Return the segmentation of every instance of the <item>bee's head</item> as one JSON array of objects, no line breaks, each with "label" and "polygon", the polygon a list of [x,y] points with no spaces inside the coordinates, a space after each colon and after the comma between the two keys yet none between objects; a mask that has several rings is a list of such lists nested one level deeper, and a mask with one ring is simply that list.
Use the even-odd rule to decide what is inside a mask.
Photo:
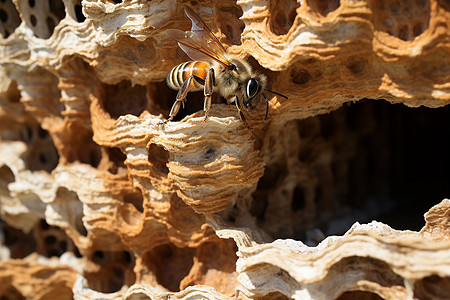
[{"label": "bee's head", "polygon": [[243,103],[246,108],[250,106],[251,109],[254,109],[252,102],[258,95],[262,95],[266,103],[266,110],[265,119],[267,119],[269,107],[269,103],[267,98],[263,92],[261,91],[265,90],[287,99],[287,97],[281,94],[266,88],[267,79],[264,75],[260,75],[256,76],[250,78],[247,82],[245,88]]}]

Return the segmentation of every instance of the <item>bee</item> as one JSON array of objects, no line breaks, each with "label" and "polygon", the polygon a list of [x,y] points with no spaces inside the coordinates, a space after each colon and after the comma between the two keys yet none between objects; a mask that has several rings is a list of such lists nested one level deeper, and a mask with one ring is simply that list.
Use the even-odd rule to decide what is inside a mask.
[{"label": "bee", "polygon": [[265,119],[267,119],[269,107],[268,99],[262,91],[266,90],[282,97],[287,98],[283,95],[266,88],[267,80],[265,75],[254,72],[249,63],[235,55],[229,54],[220,42],[197,13],[190,6],[184,5],[185,13],[192,23],[191,31],[183,31],[175,29],[170,29],[165,32],[167,36],[177,41],[180,48],[193,60],[181,64],[173,68],[168,75],[166,80],[169,87],[178,91],[175,101],[170,111],[168,119],[159,123],[159,125],[166,124],[174,118],[184,103],[188,92],[203,90],[204,94],[204,104],[205,122],[208,117],[208,112],[211,106],[211,97],[213,92],[217,92],[226,99],[228,104],[235,103],[241,119],[245,120],[241,110],[241,102],[247,108],[254,109],[253,100],[262,95],[265,100],[266,108]]}]

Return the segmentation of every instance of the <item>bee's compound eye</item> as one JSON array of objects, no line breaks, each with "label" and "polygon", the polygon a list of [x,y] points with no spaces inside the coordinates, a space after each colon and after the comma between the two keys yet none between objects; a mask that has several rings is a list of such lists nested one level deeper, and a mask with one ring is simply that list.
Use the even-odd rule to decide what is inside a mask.
[{"label": "bee's compound eye", "polygon": [[247,94],[247,98],[249,98],[249,99],[255,96],[259,89],[257,80],[253,78],[252,78],[248,81],[247,86],[247,91],[246,89]]}]

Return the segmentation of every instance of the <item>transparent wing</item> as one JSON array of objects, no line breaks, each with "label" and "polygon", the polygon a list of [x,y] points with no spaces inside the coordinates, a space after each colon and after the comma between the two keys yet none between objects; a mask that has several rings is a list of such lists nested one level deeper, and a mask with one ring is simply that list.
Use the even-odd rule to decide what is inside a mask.
[{"label": "transparent wing", "polygon": [[185,12],[186,14],[192,22],[192,26],[191,31],[184,31],[173,29],[166,30],[166,35],[176,40],[183,51],[193,60],[204,60],[208,58],[213,59],[227,68],[232,69],[231,63],[226,56],[226,50],[200,17],[193,9],[185,5]]},{"label": "transparent wing", "polygon": [[212,45],[211,47],[216,49],[223,54],[225,54],[226,50],[214,34],[209,28],[206,24],[196,12],[188,5],[184,5],[184,9],[187,16],[192,22],[192,26],[190,30]]}]

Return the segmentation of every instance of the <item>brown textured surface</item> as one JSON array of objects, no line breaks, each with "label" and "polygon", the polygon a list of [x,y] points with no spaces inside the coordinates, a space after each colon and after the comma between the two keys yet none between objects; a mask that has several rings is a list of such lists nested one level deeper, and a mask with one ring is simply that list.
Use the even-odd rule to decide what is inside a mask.
[{"label": "brown textured surface", "polygon": [[162,127],[156,125],[168,114],[176,95],[163,81],[170,69],[187,58],[175,44],[163,38],[165,29],[190,29],[180,1],[89,1],[0,1],[0,123],[0,297],[48,299],[53,298],[153,299],[198,297],[213,299],[228,297],[274,299],[289,297],[300,299],[444,299],[449,297],[447,289],[450,273],[449,216],[448,183],[448,154],[450,83],[450,6],[447,1],[317,1],[195,1],[194,8],[211,27],[230,53],[239,55],[268,77],[268,87],[290,98],[270,97],[269,119],[264,121],[264,101],[255,102],[256,110],[243,110],[248,124],[241,122],[235,108],[216,97],[207,122],[203,122],[202,93],[192,93],[176,120]]}]

